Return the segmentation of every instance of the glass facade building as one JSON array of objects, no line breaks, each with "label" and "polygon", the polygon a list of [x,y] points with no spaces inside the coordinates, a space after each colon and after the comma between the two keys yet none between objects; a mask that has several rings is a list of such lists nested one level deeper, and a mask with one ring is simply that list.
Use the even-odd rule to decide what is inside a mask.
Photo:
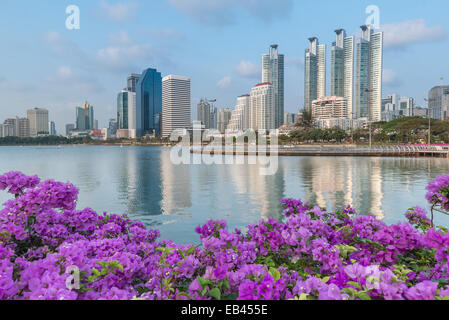
[{"label": "glass facade building", "polygon": [[128,98],[129,92],[124,90],[118,94],[117,103],[117,115],[118,129],[122,130],[125,129],[129,129],[128,120],[128,114],[129,106],[128,102],[129,100],[129,96]]},{"label": "glass facade building", "polygon": [[83,106],[84,107],[77,107],[76,110],[76,130],[78,131],[82,131],[93,130],[94,128],[94,110],[93,106],[92,106],[86,102],[85,102]]},{"label": "glass facade building", "polygon": [[147,134],[154,134],[157,136],[161,136],[161,125],[162,103],[162,80],[161,73],[154,69],[149,68],[143,72],[137,84],[136,91],[136,136],[141,137]]},{"label": "glass facade building", "polygon": [[278,45],[271,45],[269,54],[264,54],[262,57],[262,82],[268,82],[272,83],[274,92],[275,108],[274,118],[275,124],[275,128],[278,128],[283,125],[284,121],[284,55],[278,53]]}]

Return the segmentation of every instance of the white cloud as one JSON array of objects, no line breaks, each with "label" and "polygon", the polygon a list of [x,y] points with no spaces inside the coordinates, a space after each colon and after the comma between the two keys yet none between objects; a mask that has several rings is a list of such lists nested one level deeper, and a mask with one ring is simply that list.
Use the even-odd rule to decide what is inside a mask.
[{"label": "white cloud", "polygon": [[446,38],[448,34],[442,25],[430,26],[427,25],[425,19],[419,19],[415,20],[410,20],[381,26],[381,30],[384,31],[384,45],[386,49],[401,48],[417,43],[440,41]]},{"label": "white cloud", "polygon": [[241,76],[247,78],[260,78],[261,76],[261,68],[255,64],[249,61],[241,61],[239,65],[236,68],[237,73]]},{"label": "white cloud", "polygon": [[232,82],[231,78],[228,76],[226,77],[225,77],[218,82],[217,85],[218,88],[223,89],[229,88]]},{"label": "white cloud", "polygon": [[101,14],[112,21],[121,22],[131,19],[135,14],[136,10],[139,6],[139,3],[134,1],[128,2],[119,3],[111,4],[104,0],[99,3],[99,7]]},{"label": "white cloud", "polygon": [[247,14],[257,19],[264,20],[265,22],[284,17],[288,15],[292,9],[294,0],[278,0],[274,1],[270,0],[186,0],[165,0],[171,5],[197,22],[202,24],[223,25],[231,24],[237,22],[236,15],[239,11]]}]

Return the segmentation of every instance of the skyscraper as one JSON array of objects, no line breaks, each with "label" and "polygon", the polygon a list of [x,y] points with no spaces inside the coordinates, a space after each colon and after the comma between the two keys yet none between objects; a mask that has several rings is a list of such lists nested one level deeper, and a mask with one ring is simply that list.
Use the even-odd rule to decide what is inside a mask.
[{"label": "skyscraper", "polygon": [[265,83],[261,83],[252,88],[250,98],[250,115],[249,119],[250,125],[250,129],[255,130],[266,130],[275,129],[275,110],[274,106],[275,104],[273,87],[271,83],[267,82]]},{"label": "skyscraper", "polygon": [[121,130],[128,129],[128,96],[131,92],[126,90],[122,90],[118,95],[117,100],[117,117],[118,129]]},{"label": "skyscraper", "polygon": [[206,99],[201,99],[199,104],[197,106],[197,120],[201,122],[205,129],[209,129],[210,127],[210,112],[211,107],[209,103]]},{"label": "skyscraper", "polygon": [[352,36],[346,37],[346,32],[342,29],[335,30],[336,36],[336,40],[333,44],[331,54],[331,96],[343,97],[347,99],[348,107],[348,116],[352,119],[353,105],[354,68],[354,37]]},{"label": "skyscraper", "polygon": [[87,102],[85,102],[83,106],[84,107],[77,107],[76,110],[76,130],[81,131],[85,131],[94,129],[94,111],[93,106],[92,106]]},{"label": "skyscraper", "polygon": [[137,84],[141,76],[140,74],[129,74],[127,80],[127,90],[131,92],[136,92],[137,88]]},{"label": "skyscraper", "polygon": [[220,133],[224,134],[226,130],[230,121],[232,115],[232,111],[229,109],[219,109],[217,113],[217,130],[221,132]]},{"label": "skyscraper", "polygon": [[304,106],[306,111],[310,112],[311,110],[312,101],[322,97],[326,96],[326,45],[319,45],[318,38],[314,37],[309,38],[309,47],[305,53],[305,81]]},{"label": "skyscraper", "polygon": [[210,113],[209,128],[212,129],[217,129],[217,112],[218,112],[217,108],[213,105],[211,105],[210,108]]},{"label": "skyscraper", "polygon": [[275,106],[275,128],[278,128],[283,125],[284,119],[283,120],[284,114],[284,55],[278,53],[278,45],[271,45],[269,54],[264,54],[262,57],[262,83],[268,82],[272,83],[274,96]]},{"label": "skyscraper", "polygon": [[314,37],[315,38],[309,38],[309,48],[306,49],[305,54],[305,66],[304,93],[304,107],[307,112],[311,112],[312,101],[317,99],[317,53],[318,39]]},{"label": "skyscraper", "polygon": [[327,45],[323,44],[322,45],[318,45],[317,66],[317,97],[320,98],[327,96],[326,95],[326,46]]},{"label": "skyscraper", "polygon": [[35,108],[33,109],[27,110],[27,117],[29,121],[30,131],[30,136],[32,137],[36,137],[39,135],[49,135],[49,114],[48,110],[39,108]]},{"label": "skyscraper", "polygon": [[137,84],[136,91],[136,134],[139,138],[147,134],[154,134],[160,137],[162,106],[162,80],[161,73],[154,69],[149,68],[144,71]]},{"label": "skyscraper", "polygon": [[162,137],[166,138],[169,137],[174,130],[183,129],[188,129],[191,125],[191,82],[190,78],[176,75],[170,75],[162,78]]},{"label": "skyscraper", "polygon": [[381,121],[382,89],[383,50],[383,32],[374,33],[370,25],[361,25],[362,33],[362,37],[357,41],[356,76],[356,114],[358,118],[367,118],[371,121]]}]

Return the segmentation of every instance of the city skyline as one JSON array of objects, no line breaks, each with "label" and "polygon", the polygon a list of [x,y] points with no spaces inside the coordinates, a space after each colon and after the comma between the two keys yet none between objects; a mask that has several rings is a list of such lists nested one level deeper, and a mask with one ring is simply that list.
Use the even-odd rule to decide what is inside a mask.
[{"label": "city skyline", "polygon": [[[367,17],[365,10],[369,4],[379,5],[381,28],[385,33],[384,82],[384,95],[399,91],[401,95],[414,97],[418,105],[424,106],[429,90],[438,84],[439,77],[449,78],[442,70],[449,70],[444,54],[448,50],[447,33],[449,26],[442,12],[418,4],[410,8],[404,0],[391,3],[384,1],[361,1],[340,6],[329,1],[323,1],[322,19],[315,21],[304,13],[312,10],[313,4],[301,4],[291,1],[281,1],[276,8],[265,1],[261,7],[239,5],[233,2],[212,1],[209,7],[203,8],[191,1],[185,6],[173,0],[156,3],[133,2],[134,8],[124,1],[81,1],[77,3],[81,11],[81,29],[73,32],[64,28],[66,2],[57,3],[43,0],[39,8],[33,3],[27,4],[29,14],[15,14],[21,10],[15,2],[6,0],[2,14],[18,17],[17,21],[10,21],[6,18],[1,19],[4,26],[2,34],[6,42],[11,43],[9,52],[0,54],[5,66],[0,73],[0,90],[5,97],[0,109],[0,117],[4,119],[17,115],[24,115],[27,110],[35,107],[49,109],[58,131],[63,133],[66,124],[73,122],[75,107],[87,100],[93,104],[101,127],[107,126],[107,121],[116,114],[116,95],[123,87],[123,78],[130,73],[137,73],[147,68],[155,68],[165,76],[169,74],[181,74],[192,78],[192,116],[202,95],[217,99],[217,107],[222,108],[235,105],[235,99],[259,82],[261,65],[260,56],[271,43],[278,43],[285,58],[285,111],[295,113],[303,106],[304,53],[309,35],[318,35],[321,43],[327,45],[327,58],[330,62],[330,47],[335,38],[333,30],[344,28],[350,36],[358,33],[357,26],[362,25]],[[142,13],[151,9],[171,19],[155,18],[149,23]],[[449,7],[445,1],[433,1],[434,5],[440,8]],[[223,17],[219,19],[204,18],[199,12],[209,12],[210,18]],[[325,75],[329,80],[331,71],[329,67]],[[330,93],[330,84],[327,80],[326,91]],[[230,46],[244,50],[226,50]],[[126,10],[119,11],[121,3]],[[27,71],[30,77],[21,77]],[[33,49],[33,57],[28,54]]]}]

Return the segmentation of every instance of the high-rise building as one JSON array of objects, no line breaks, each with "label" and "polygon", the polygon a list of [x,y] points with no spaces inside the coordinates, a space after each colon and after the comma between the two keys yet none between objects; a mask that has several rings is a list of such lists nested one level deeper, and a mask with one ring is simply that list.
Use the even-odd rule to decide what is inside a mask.
[{"label": "high-rise building", "polygon": [[326,96],[326,55],[327,49],[325,44],[321,44],[323,45],[318,45],[317,66],[317,98],[321,98]]},{"label": "high-rise building", "polygon": [[139,137],[149,134],[153,134],[160,137],[162,106],[162,80],[161,73],[154,69],[149,68],[144,71],[137,84],[136,93],[136,135]]},{"label": "high-rise building", "polygon": [[201,99],[199,104],[197,106],[197,120],[200,121],[202,126],[206,129],[210,129],[211,111],[211,106],[207,100],[203,99]]},{"label": "high-rise building", "polygon": [[237,104],[235,108],[232,113],[230,121],[228,125],[228,129],[232,131],[246,131],[249,127],[250,100],[250,96],[248,93],[237,98]]},{"label": "high-rise building", "polygon": [[174,75],[170,75],[162,78],[162,137],[166,138],[170,136],[174,130],[187,129],[191,127],[191,80],[187,77]]},{"label": "high-rise building", "polygon": [[84,131],[93,130],[95,125],[94,120],[94,108],[87,102],[85,102],[83,106],[84,107],[77,107],[76,112],[76,124],[75,129],[78,131]]},{"label": "high-rise building", "polygon": [[30,131],[30,136],[32,137],[36,137],[40,135],[49,135],[49,113],[47,109],[35,108],[33,109],[27,110],[27,117],[29,121]]},{"label": "high-rise building", "polygon": [[50,121],[48,125],[49,125],[50,134],[51,136],[55,136],[57,135],[55,122],[54,121]]},{"label": "high-rise building", "polygon": [[127,90],[131,92],[136,92],[137,86],[137,84],[141,76],[140,74],[129,74],[127,78]]},{"label": "high-rise building", "polygon": [[433,88],[429,91],[429,105],[430,117],[434,119],[447,120],[449,116],[449,86],[440,85]]},{"label": "high-rise building", "polygon": [[264,54],[262,57],[262,83],[269,82],[271,83],[273,87],[275,106],[275,127],[278,128],[283,125],[284,109],[284,55],[278,53],[278,45],[271,45],[269,54]]},{"label": "high-rise building", "polygon": [[333,43],[331,55],[331,96],[343,97],[347,99],[348,103],[349,116],[352,117],[353,107],[353,102],[354,70],[354,36],[346,37],[345,30],[339,29],[334,32],[336,32],[336,41]]},{"label": "high-rise building", "polygon": [[268,82],[264,83],[261,83],[252,88],[250,98],[250,115],[249,119],[250,125],[250,129],[255,130],[266,130],[275,129],[275,111],[274,107],[275,103],[274,98],[274,92],[272,84]]},{"label": "high-rise building", "polygon": [[326,45],[319,45],[318,38],[314,37],[309,38],[309,47],[305,53],[305,81],[304,106],[306,111],[310,112],[312,101],[325,96],[326,94]]},{"label": "high-rise building", "polygon": [[210,119],[209,121],[210,129],[217,129],[217,115],[218,109],[213,105],[211,105],[210,112]]},{"label": "high-rise building", "polygon": [[361,26],[362,32],[362,37],[357,42],[356,75],[356,114],[358,118],[367,118],[371,121],[381,121],[382,91],[383,48],[383,32],[374,33],[371,26],[367,25]]},{"label": "high-rise building", "polygon": [[[136,93],[125,89],[118,94],[117,103],[117,130],[119,130],[121,134],[120,136],[128,138],[136,138]],[[113,134],[113,130],[108,132],[112,135],[117,133],[116,130]],[[126,133],[123,132],[126,131]]]},{"label": "high-rise building", "polygon": [[232,115],[232,111],[231,110],[226,108],[227,109],[219,109],[217,113],[217,130],[221,132],[220,133],[224,134],[227,128],[230,121]]}]

